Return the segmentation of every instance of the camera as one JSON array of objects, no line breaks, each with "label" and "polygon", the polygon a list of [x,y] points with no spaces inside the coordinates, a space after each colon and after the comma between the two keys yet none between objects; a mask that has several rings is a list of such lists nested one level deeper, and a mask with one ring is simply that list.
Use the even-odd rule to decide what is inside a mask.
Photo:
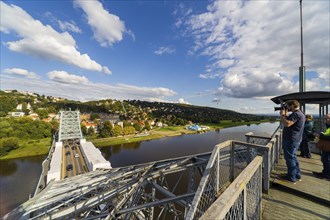
[{"label": "camera", "polygon": [[285,102],[281,102],[281,106],[279,107],[274,107],[274,111],[287,110],[288,110],[288,106]]}]

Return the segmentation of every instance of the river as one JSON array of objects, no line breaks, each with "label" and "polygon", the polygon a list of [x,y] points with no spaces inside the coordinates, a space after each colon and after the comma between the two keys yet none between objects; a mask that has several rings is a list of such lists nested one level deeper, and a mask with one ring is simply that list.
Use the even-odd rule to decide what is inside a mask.
[{"label": "river", "polygon": [[[100,149],[104,157],[111,162],[112,167],[118,167],[125,166],[178,157],[212,151],[215,145],[227,140],[234,140],[245,141],[245,134],[251,131],[255,134],[265,136],[270,136],[278,126],[278,123],[264,123],[241,126],[212,131],[200,134],[184,135],[153,140],[104,147]],[[16,207],[20,204],[28,200],[30,194],[33,194],[41,172],[41,165],[46,156],[39,156],[0,161],[0,216],[2,216]]]}]

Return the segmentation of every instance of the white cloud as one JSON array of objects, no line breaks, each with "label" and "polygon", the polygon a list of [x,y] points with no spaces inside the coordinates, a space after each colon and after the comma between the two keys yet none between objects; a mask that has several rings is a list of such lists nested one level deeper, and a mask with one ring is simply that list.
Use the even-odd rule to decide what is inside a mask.
[{"label": "white cloud", "polygon": [[175,48],[171,47],[161,47],[159,48],[155,51],[154,52],[155,54],[160,55],[165,54],[163,53],[170,54],[171,54],[175,52],[176,51]]},{"label": "white cloud", "polygon": [[30,72],[27,70],[19,68],[7,68],[6,70],[5,68],[3,72],[8,74],[12,74],[20,76],[24,76],[24,77],[32,79],[36,79],[40,77],[35,73],[34,72]]},{"label": "white cloud", "polygon": [[75,0],[74,2],[76,6],[81,8],[86,14],[87,21],[94,33],[94,37],[97,42],[99,42],[102,47],[110,46],[117,42],[121,41],[123,38],[123,33],[126,32],[130,35],[135,39],[134,34],[130,31],[126,31],[125,25],[123,21],[116,15],[110,13],[105,9],[101,3],[97,1],[93,1]]},{"label": "white cloud", "polygon": [[183,104],[190,104],[190,103],[184,100],[184,98],[179,98],[178,103]]},{"label": "white cloud", "polygon": [[1,0],[1,23],[0,30],[5,33],[8,34],[12,32],[16,33],[22,39],[17,41],[5,42],[5,44],[12,51],[23,53],[37,57],[58,61],[79,67],[80,68],[93,71],[100,71],[109,70],[105,73],[111,72],[108,68],[99,64],[88,56],[88,54],[81,54],[77,49],[76,43],[73,37],[67,32],[60,33],[54,30],[51,26],[42,24],[39,20],[36,20],[18,6],[12,5],[8,5]]},{"label": "white cloud", "polygon": [[63,21],[57,20],[58,23],[61,30],[64,31],[68,30],[69,31],[76,33],[82,33],[81,29],[76,25],[74,21]]},{"label": "white cloud", "polygon": [[[106,99],[110,98],[112,99],[123,100],[132,99],[150,101],[165,101],[167,97],[176,96],[176,92],[170,89],[161,87],[141,87],[132,85],[120,84],[114,84],[114,85],[99,83],[93,83],[82,77],[71,75],[65,72],[61,75],[58,70],[55,74],[48,77],[55,77],[52,79],[58,82],[53,81],[37,80],[29,80],[23,78],[19,80],[15,77],[6,76],[2,76],[1,81],[1,89],[15,89],[34,92],[42,94],[82,101]],[[71,83],[63,83],[65,80],[71,80]],[[83,83],[78,83],[79,80]]]},{"label": "white cloud", "polygon": [[[205,13],[188,15],[185,21],[186,29],[184,35],[193,37],[195,43],[191,51],[194,54],[201,54],[209,58],[209,62],[205,68],[205,73],[199,74],[200,78],[220,78],[219,93],[226,96],[247,98],[277,95],[289,92],[297,92],[299,87],[297,80],[300,63],[300,40],[299,3],[294,1],[282,1],[280,5],[275,1],[215,1],[209,5]],[[307,89],[314,90],[329,90],[330,43],[329,36],[330,29],[329,18],[329,1],[304,1],[303,5],[304,59],[307,71],[315,71],[318,75],[314,77],[309,77],[307,72]]]},{"label": "white cloud", "polygon": [[84,76],[79,76],[72,74],[70,74],[64,71],[59,71],[53,70],[55,71],[48,72],[47,74],[49,78],[50,79],[54,81],[62,83],[75,84],[86,84],[90,81]]}]

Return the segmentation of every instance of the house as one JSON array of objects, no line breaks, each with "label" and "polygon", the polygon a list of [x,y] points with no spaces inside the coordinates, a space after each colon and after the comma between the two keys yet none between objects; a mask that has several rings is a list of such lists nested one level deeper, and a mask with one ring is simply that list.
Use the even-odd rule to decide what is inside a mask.
[{"label": "house", "polygon": [[28,117],[33,118],[31,119],[35,120],[39,119],[39,115],[36,113],[31,113],[31,115],[30,113]]},{"label": "house", "polygon": [[156,126],[159,127],[163,127],[163,123],[161,122],[156,122]]},{"label": "house", "polygon": [[82,125],[85,125],[88,130],[91,126],[93,128],[95,133],[98,133],[98,128],[97,123],[91,122],[82,122]]},{"label": "house", "polygon": [[23,112],[11,112],[11,116],[14,117],[22,117],[26,114]]},{"label": "house", "polygon": [[22,109],[22,104],[18,104],[16,108],[17,110],[21,111]]}]

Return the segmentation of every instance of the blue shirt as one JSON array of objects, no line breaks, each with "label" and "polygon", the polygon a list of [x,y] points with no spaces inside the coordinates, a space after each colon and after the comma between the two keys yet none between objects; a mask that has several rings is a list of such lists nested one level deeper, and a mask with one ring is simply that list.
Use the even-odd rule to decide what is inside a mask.
[{"label": "blue shirt", "polygon": [[294,124],[289,127],[284,127],[283,132],[283,139],[289,141],[297,142],[301,142],[303,134],[305,121],[305,115],[299,110],[298,110],[294,112],[287,117],[285,118],[288,120],[293,122]]}]

